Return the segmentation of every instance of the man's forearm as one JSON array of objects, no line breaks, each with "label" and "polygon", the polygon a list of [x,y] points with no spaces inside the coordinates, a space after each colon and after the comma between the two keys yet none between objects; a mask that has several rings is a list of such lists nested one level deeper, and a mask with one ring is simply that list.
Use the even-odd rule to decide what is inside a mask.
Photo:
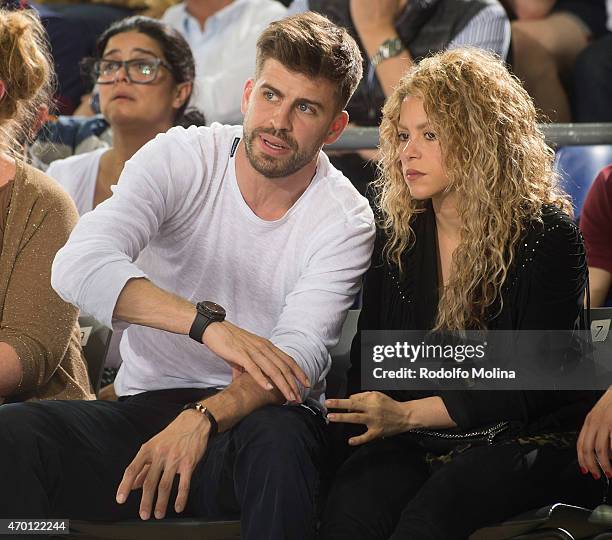
[{"label": "man's forearm", "polygon": [[[385,95],[389,96],[397,85],[402,76],[414,63],[409,51],[406,49],[396,56],[382,61],[376,68],[376,74]],[[360,36],[367,53],[370,58],[375,55],[382,43],[387,39],[391,39],[399,37],[393,26],[386,29],[382,28],[375,32],[371,32]]]},{"label": "man's forearm", "polygon": [[128,281],[119,295],[113,314],[115,318],[132,323],[164,330],[178,334],[188,334],[196,314],[196,307],[188,301],[161,289],[145,278],[136,278]]},{"label": "man's forearm", "polygon": [[212,396],[201,401],[210,411],[216,419],[220,432],[230,429],[237,423],[252,412],[266,405],[273,404],[281,404],[286,401],[277,387],[270,391],[263,390],[247,372],[235,379],[227,388]]},{"label": "man's forearm", "polygon": [[513,0],[510,4],[514,12],[518,19],[529,20],[542,18],[548,15],[555,3],[555,0]]},{"label": "man's forearm", "polygon": [[589,266],[590,298],[591,307],[599,307],[604,305],[612,286],[612,273],[600,268]]}]

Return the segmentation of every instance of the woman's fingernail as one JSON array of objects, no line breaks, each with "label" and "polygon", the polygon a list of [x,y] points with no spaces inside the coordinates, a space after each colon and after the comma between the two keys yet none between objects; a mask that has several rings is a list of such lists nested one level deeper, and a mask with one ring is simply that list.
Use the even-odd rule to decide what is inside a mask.
[{"label": "woman's fingernail", "polygon": [[333,414],[328,414],[327,416],[329,420],[333,420],[335,419],[335,415]]},{"label": "woman's fingernail", "polygon": [[123,504],[124,503],[126,498],[124,494],[122,493],[118,493],[116,499],[119,504]]},{"label": "woman's fingernail", "polygon": [[584,466],[583,468],[581,465],[580,470],[583,475],[585,475],[589,472],[588,471]]},{"label": "woman's fingernail", "polygon": [[596,473],[593,473],[592,476],[595,480],[599,480],[600,479],[600,475]]},{"label": "woman's fingernail", "polygon": [[612,478],[612,472],[608,471],[607,472],[606,470],[605,475],[608,479]]}]

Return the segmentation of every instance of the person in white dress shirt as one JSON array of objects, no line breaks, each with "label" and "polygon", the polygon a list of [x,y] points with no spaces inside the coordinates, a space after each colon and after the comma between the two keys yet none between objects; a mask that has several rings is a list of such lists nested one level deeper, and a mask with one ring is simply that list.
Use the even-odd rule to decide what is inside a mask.
[{"label": "person in white dress shirt", "polygon": [[283,18],[287,13],[287,8],[275,0],[187,0],[167,9],[162,20],[176,29],[183,35],[191,47],[196,61],[196,78],[193,104],[203,111],[208,125],[215,121],[223,123],[241,123],[240,101],[244,82],[254,73],[256,42],[260,34],[270,22]]}]

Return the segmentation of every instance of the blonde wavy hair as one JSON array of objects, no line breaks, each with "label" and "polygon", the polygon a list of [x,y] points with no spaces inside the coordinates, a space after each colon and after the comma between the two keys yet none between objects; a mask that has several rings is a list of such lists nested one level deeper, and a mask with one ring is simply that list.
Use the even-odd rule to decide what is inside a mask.
[{"label": "blonde wavy hair", "polygon": [[397,265],[402,273],[410,270],[402,266],[402,253],[413,245],[415,238],[411,225],[413,216],[424,210],[425,202],[413,199],[402,174],[398,133],[398,124],[402,102],[408,95],[422,98],[425,112],[439,140],[444,168],[449,180],[449,189],[456,192],[457,210],[461,220],[460,242],[453,255],[449,282],[441,294],[435,329],[461,330],[486,328],[486,311],[498,300],[501,311],[501,289],[513,260],[514,251],[527,223],[535,219],[541,221],[542,204],[553,204],[572,215],[570,200],[558,186],[558,178],[553,168],[554,151],[546,145],[537,123],[537,114],[531,99],[516,77],[510,74],[502,62],[494,55],[474,48],[461,48],[439,53],[423,60],[407,72],[384,105],[380,134],[379,176],[375,182],[377,208],[381,211],[380,225],[389,236],[383,252],[387,261]]},{"label": "blonde wavy hair", "polygon": [[10,153],[15,159],[22,160],[24,147],[33,137],[33,127],[42,107],[51,105],[51,98],[55,81],[53,67],[45,30],[37,14],[32,10],[10,11],[0,8],[0,80],[4,83],[6,91],[0,102],[0,151]]}]

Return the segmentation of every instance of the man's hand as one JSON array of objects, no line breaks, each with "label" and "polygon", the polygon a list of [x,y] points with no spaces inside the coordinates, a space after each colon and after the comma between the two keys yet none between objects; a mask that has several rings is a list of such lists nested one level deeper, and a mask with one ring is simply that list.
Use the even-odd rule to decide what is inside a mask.
[{"label": "man's hand", "polygon": [[179,487],[174,507],[177,513],[183,512],[188,498],[191,476],[196,466],[202,458],[207,447],[210,427],[209,420],[196,410],[183,412],[162,431],[142,446],[134,459],[126,469],[122,480],[118,488],[116,499],[119,504],[124,503],[130,491],[143,487],[139,514],[143,520],[149,519],[156,492],[157,500],[155,507],[155,518],[160,519],[165,516],[171,488],[176,474],[180,475]]},{"label": "man's hand", "polygon": [[326,406],[330,408],[345,409],[350,412],[342,413],[331,413],[326,416],[332,422],[341,422],[363,424],[367,426],[367,431],[362,435],[349,439],[349,445],[359,445],[379,438],[398,434],[416,426],[411,424],[409,407],[411,402],[398,402],[381,392],[366,392],[352,395],[347,399],[332,399],[326,400]]},{"label": "man's hand", "polygon": [[[209,324],[203,333],[202,341],[211,351],[224,360],[233,368],[240,369],[250,374],[255,382],[268,392],[273,389],[272,381],[288,401],[300,401],[300,394],[296,379],[305,387],[310,387],[310,381],[293,359],[274,345],[270,341],[238,327],[226,320]],[[179,334],[188,335],[196,313],[196,307],[188,301],[158,287],[145,278],[135,278],[128,281],[119,295],[113,315],[117,319]]]},{"label": "man's hand", "polygon": [[233,374],[242,371],[248,372],[260,386],[267,390],[273,390],[270,379],[282,393],[287,400],[295,402],[301,401],[300,393],[296,380],[300,381],[305,387],[310,387],[310,383],[304,372],[291,357],[278,348],[268,340],[247,331],[232,324],[227,321],[212,323],[207,327],[203,335],[203,342],[211,351],[229,363],[233,370]]},{"label": "man's hand", "polygon": [[608,478],[612,477],[612,467],[610,461],[610,452],[612,448],[612,387],[599,400],[587,416],[577,441],[577,448],[578,460],[583,474],[590,472],[597,481],[600,477],[602,468]]}]

